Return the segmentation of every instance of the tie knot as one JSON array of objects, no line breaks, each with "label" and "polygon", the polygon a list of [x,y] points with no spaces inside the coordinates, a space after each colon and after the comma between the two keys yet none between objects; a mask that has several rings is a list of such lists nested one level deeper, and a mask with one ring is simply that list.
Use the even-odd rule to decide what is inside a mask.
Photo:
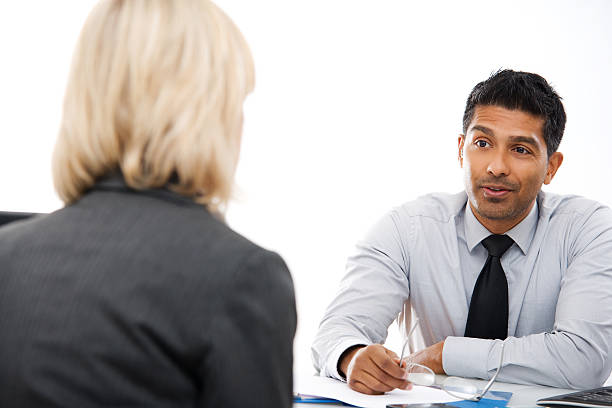
[{"label": "tie knot", "polygon": [[513,239],[506,235],[501,235],[493,234],[484,239],[482,242],[483,245],[491,256],[500,258],[509,248],[514,243]]}]

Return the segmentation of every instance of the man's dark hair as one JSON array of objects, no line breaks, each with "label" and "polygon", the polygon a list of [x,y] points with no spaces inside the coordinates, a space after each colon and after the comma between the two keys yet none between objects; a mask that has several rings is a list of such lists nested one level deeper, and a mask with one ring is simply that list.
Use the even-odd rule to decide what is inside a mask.
[{"label": "man's dark hair", "polygon": [[556,151],[562,139],[566,121],[566,115],[561,100],[562,99],[543,77],[534,73],[520,72],[506,69],[497,71],[486,80],[477,84],[473,89],[468,97],[463,118],[463,134],[467,132],[477,106],[499,106],[511,110],[519,110],[543,118],[544,122],[542,131],[547,147],[548,157]]}]

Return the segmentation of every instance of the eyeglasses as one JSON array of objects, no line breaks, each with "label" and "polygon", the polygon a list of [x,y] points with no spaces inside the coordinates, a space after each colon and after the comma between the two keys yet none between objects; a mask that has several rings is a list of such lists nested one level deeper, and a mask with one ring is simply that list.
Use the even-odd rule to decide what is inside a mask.
[{"label": "eyeglasses", "polygon": [[406,364],[407,375],[406,379],[416,385],[440,388],[453,397],[476,402],[481,400],[485,394],[489,391],[499,374],[502,368],[505,340],[501,344],[500,358],[498,368],[493,376],[481,391],[474,382],[464,378],[458,377],[447,377],[440,386],[435,386],[435,373],[427,366],[408,361],[404,356],[411,335],[418,326],[419,321],[418,317],[409,332],[403,345],[400,357],[400,366],[404,361]]}]

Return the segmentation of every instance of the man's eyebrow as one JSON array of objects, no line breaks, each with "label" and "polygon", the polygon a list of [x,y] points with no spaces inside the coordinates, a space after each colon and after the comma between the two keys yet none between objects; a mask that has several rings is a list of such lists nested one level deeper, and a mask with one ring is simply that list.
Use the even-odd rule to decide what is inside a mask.
[{"label": "man's eyebrow", "polygon": [[512,143],[521,143],[528,144],[537,149],[541,148],[538,142],[535,138],[527,136],[511,136],[507,139]]},{"label": "man's eyebrow", "polygon": [[[540,146],[538,142],[535,138],[527,136],[510,136],[508,139],[509,142],[514,143],[522,143],[527,144],[539,150]],[[494,138],[494,134],[493,130],[485,126],[479,125],[474,125],[469,131],[478,131],[483,133]]]},{"label": "man's eyebrow", "polygon": [[480,125],[475,125],[469,130],[472,131],[479,131],[489,136],[494,136],[494,134],[493,130],[484,126]]}]

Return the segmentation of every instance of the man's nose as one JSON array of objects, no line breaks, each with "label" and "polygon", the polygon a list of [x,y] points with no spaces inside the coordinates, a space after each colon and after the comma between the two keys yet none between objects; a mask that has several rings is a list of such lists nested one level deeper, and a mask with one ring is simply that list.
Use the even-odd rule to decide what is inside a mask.
[{"label": "man's nose", "polygon": [[496,177],[505,176],[509,175],[510,171],[510,168],[508,164],[508,158],[504,151],[496,151],[492,156],[487,168],[488,173]]}]

